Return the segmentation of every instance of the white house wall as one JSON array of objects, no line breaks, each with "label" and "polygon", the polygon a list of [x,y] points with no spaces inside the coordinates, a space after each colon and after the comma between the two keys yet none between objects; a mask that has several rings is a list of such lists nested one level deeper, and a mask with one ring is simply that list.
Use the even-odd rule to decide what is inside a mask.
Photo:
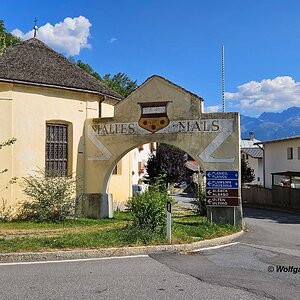
[{"label": "white house wall", "polygon": [[[298,157],[298,147],[300,147],[300,139],[295,139],[293,140],[287,140],[278,142],[268,143],[264,144],[265,154],[265,185],[268,189],[272,187],[272,177],[271,173],[278,172],[291,171],[295,171],[300,172],[300,160]],[[293,159],[289,160],[287,158],[287,147],[293,147]]]}]

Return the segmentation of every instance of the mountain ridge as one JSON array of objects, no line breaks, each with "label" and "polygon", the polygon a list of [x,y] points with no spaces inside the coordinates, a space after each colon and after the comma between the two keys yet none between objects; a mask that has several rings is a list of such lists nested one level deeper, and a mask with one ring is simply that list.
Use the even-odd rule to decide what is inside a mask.
[{"label": "mountain ridge", "polygon": [[281,138],[298,135],[300,135],[300,107],[294,107],[296,106],[288,108],[281,112],[263,112],[258,118],[241,115],[241,131],[242,139],[249,139],[249,132],[254,132],[255,138],[259,140],[263,141]]}]

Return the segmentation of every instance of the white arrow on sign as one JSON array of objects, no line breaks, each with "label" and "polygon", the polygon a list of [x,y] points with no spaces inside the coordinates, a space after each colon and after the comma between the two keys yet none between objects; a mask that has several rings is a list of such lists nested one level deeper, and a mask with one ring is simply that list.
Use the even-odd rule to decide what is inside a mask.
[{"label": "white arrow on sign", "polygon": [[88,136],[91,141],[102,154],[103,155],[97,156],[88,156],[88,160],[108,160],[111,158],[112,154],[104,145],[104,144],[100,142],[100,141],[94,133],[95,132],[92,127],[92,126],[89,125],[88,128]]},{"label": "white arrow on sign", "polygon": [[216,158],[211,155],[224,143],[224,142],[233,132],[233,124],[234,120],[232,119],[223,119],[222,122],[222,130],[210,143],[199,156],[202,161],[208,163],[232,163],[235,161],[235,157],[227,158]]}]

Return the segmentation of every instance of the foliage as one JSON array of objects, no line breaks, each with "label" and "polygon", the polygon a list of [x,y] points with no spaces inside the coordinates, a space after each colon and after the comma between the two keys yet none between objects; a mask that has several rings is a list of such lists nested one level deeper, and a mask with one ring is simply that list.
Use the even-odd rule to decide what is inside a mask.
[{"label": "foliage", "polygon": [[0,143],[0,151],[4,146],[8,146],[14,144],[16,142],[16,138],[12,138],[4,142]]},{"label": "foliage", "polygon": [[156,154],[152,154],[148,160],[146,167],[147,173],[148,175],[145,176],[145,181],[149,183],[153,183],[159,175],[165,175],[164,179],[166,183],[177,183],[182,181],[186,179],[187,175],[187,169],[185,166],[185,152],[180,149],[170,145],[161,143],[157,147]]},{"label": "foliage", "polygon": [[2,204],[0,204],[0,221],[9,221],[13,220],[14,216],[13,210],[12,206],[7,205],[7,201],[3,199],[2,200]]},{"label": "foliage", "polygon": [[201,186],[202,185],[194,184],[194,199],[190,202],[195,213],[200,216],[206,216],[207,212],[206,203],[207,205],[206,199],[205,190],[204,192]]},{"label": "foliage", "polygon": [[132,215],[133,221],[133,226],[142,229],[154,230],[158,228],[163,229],[165,225],[166,221],[166,209],[167,203],[170,199],[166,192],[162,192],[164,190],[159,181],[148,187],[150,188],[142,194],[136,194],[128,201],[127,205],[128,211],[130,211]]},{"label": "foliage", "polygon": [[82,69],[94,77],[99,80],[102,80],[101,76],[95,71],[93,69],[90,65],[85,63],[80,60],[78,60],[76,64]]},{"label": "foliage", "polygon": [[8,32],[7,32],[5,27],[4,25],[4,21],[2,20],[0,20],[0,54],[4,51],[6,47],[11,45],[20,42],[20,39],[14,36]]},{"label": "foliage", "polygon": [[[4,142],[0,143],[0,151],[3,147],[8,146],[9,146],[15,143],[17,139],[16,138],[12,138]],[[14,177],[10,179],[8,183],[5,187],[6,188],[1,189],[0,191],[1,191],[8,188],[9,185],[16,183],[17,179],[17,177]],[[0,174],[2,174],[8,171],[8,169],[6,168],[2,170],[0,170]]]},{"label": "foliage", "polygon": [[241,180],[242,184],[246,183],[250,183],[255,179],[254,170],[251,168],[246,160],[242,159],[241,162]]},{"label": "foliage", "polygon": [[120,72],[112,76],[110,75],[112,74],[105,74],[103,78],[103,82],[110,88],[125,98],[134,91],[137,87],[137,82],[136,80],[134,81],[130,79],[129,78],[125,73],[120,73]]},{"label": "foliage", "polygon": [[[134,81],[129,78],[125,73],[120,72],[112,76],[111,74],[105,74],[102,79],[102,77],[88,64],[80,60],[79,59],[76,63],[79,67],[97,79],[101,81],[105,84],[110,88],[125,98],[134,91],[137,87],[137,82],[136,80]],[[74,61],[74,59],[70,57],[70,60]]]},{"label": "foliage", "polygon": [[24,202],[19,212],[19,218],[23,219],[39,221],[45,220],[52,221],[61,221],[66,219],[66,218],[74,213],[75,205],[75,184],[76,180],[74,178],[54,176],[57,174],[49,174],[43,170],[38,170],[36,175],[30,175],[24,179],[24,193],[31,198],[31,201]]}]

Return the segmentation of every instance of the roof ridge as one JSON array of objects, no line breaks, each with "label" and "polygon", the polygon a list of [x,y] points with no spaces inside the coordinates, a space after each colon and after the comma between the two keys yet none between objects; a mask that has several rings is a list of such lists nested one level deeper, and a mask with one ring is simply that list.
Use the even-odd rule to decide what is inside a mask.
[{"label": "roof ridge", "polygon": [[185,92],[191,95],[196,97],[201,100],[204,101],[204,99],[196,94],[186,89],[164,77],[160,75],[154,74],[153,75],[147,78],[140,86],[144,85],[147,81],[151,80],[151,79],[156,77],[161,79],[176,87]]}]

